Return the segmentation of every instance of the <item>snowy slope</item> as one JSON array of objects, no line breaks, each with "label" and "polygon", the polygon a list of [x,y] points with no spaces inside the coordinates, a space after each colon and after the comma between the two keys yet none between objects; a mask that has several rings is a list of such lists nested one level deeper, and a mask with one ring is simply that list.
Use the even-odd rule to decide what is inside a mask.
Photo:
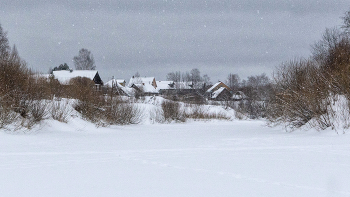
[{"label": "snowy slope", "polygon": [[92,124],[75,117],[66,124],[50,120],[45,122],[39,129],[29,134],[8,134],[0,131],[0,196],[130,196],[134,197],[157,196],[177,197],[182,196],[269,196],[295,196],[302,197],[319,196],[350,196],[350,189],[347,185],[350,181],[350,137],[346,134],[337,134],[332,130],[317,132],[312,130],[287,133],[282,129],[265,127],[263,121],[192,121],[182,124],[145,124],[126,126],[115,126],[108,128],[97,128]]}]

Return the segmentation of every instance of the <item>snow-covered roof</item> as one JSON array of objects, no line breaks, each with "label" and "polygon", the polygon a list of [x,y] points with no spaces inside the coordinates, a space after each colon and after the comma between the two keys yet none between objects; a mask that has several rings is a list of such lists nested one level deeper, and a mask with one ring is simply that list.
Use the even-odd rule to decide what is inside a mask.
[{"label": "snow-covered roof", "polygon": [[124,83],[126,81],[123,79],[116,79],[117,83]]},{"label": "snow-covered roof", "polygon": [[112,87],[112,85],[120,84],[118,85],[120,85],[126,82],[125,81],[124,79],[112,79],[107,82],[103,84],[110,87]]},{"label": "snow-covered roof", "polygon": [[86,77],[92,80],[93,80],[97,73],[97,71],[95,70],[75,70],[71,71],[65,70],[62,70],[58,71],[53,71],[53,74],[56,79],[58,79],[59,82],[65,84],[69,83],[69,82],[72,78],[79,77]]},{"label": "snow-covered roof", "polygon": [[157,89],[160,90],[174,89],[174,82],[172,81],[158,81],[156,82],[157,84]]},{"label": "snow-covered roof", "polygon": [[151,85],[153,84],[144,83],[146,84],[133,84],[135,85],[141,90],[144,92],[151,93],[159,93],[158,89],[154,88],[155,87]]},{"label": "snow-covered roof", "polygon": [[134,89],[129,87],[125,87],[121,85],[118,83],[117,87],[121,89],[123,92],[129,96],[134,96],[135,90]]},{"label": "snow-covered roof", "polygon": [[218,82],[216,83],[205,92],[212,92],[214,88],[215,88],[220,84],[223,82]]},{"label": "snow-covered roof", "polygon": [[147,84],[152,84],[153,80],[155,80],[155,78],[153,77],[133,77],[131,78],[130,78],[128,86],[130,87],[134,84],[140,84],[145,83],[143,84],[149,83]]},{"label": "snow-covered roof", "polygon": [[135,85],[140,89],[145,92],[152,93],[158,93],[158,90],[153,85],[153,81],[155,81],[155,78],[153,77],[132,77],[129,82],[128,87],[132,87],[130,86]]},{"label": "snow-covered roof", "polygon": [[212,93],[212,97],[213,99],[218,98],[216,97],[220,95],[222,91],[225,91],[223,90],[227,88],[223,87],[220,87],[220,88]]},{"label": "snow-covered roof", "polygon": [[[118,79],[113,79],[109,81],[104,84],[106,86],[112,87],[112,86],[116,87],[120,89],[126,94],[129,96],[133,96],[134,94],[134,89],[130,87],[125,87],[120,84]],[[124,80],[120,81],[123,82],[124,82]]]}]

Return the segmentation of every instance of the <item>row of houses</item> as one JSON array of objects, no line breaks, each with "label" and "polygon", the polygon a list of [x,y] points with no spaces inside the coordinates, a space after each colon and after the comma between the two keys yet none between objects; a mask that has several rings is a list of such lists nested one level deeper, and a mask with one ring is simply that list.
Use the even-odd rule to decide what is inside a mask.
[{"label": "row of houses", "polygon": [[95,90],[101,91],[104,89],[109,89],[114,93],[119,95],[132,96],[139,95],[143,96],[160,95],[180,95],[185,96],[189,98],[194,97],[202,97],[211,100],[223,101],[230,100],[238,100],[247,99],[243,92],[239,91],[234,92],[224,83],[220,81],[212,85],[208,85],[204,83],[200,84],[196,84],[197,89],[192,82],[157,81],[156,81],[155,77],[131,77],[128,83],[123,79],[115,79],[114,77],[110,80],[105,83],[104,84],[97,70],[61,70],[59,71],[53,71],[53,77],[58,80],[62,84],[68,84],[71,79],[77,77],[85,77],[91,79],[95,84]]}]

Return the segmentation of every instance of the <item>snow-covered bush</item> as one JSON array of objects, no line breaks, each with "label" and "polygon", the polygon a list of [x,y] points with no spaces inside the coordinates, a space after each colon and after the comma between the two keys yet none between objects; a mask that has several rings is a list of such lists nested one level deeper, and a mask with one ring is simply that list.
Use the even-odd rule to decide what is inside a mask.
[{"label": "snow-covered bush", "polygon": [[202,119],[206,120],[213,119],[221,119],[228,120],[232,118],[233,117],[229,115],[228,116],[227,111],[224,106],[216,106],[204,105],[192,104],[189,104],[185,105],[185,117],[189,119]]},{"label": "snow-covered bush", "polygon": [[115,100],[109,101],[107,105],[103,107],[102,114],[102,121],[106,122],[109,125],[119,125],[136,124],[140,122],[141,120],[142,114],[140,108],[138,108],[135,104],[127,102],[122,102],[117,99],[113,99]]},{"label": "snow-covered bush", "polygon": [[113,98],[105,101],[96,103],[92,102],[85,102],[77,100],[73,107],[77,111],[82,115],[82,118],[94,123],[98,126],[118,125],[135,124],[139,123],[142,118],[142,113],[140,109],[136,104],[130,102],[126,102],[121,100],[117,98]]},{"label": "snow-covered bush", "polygon": [[7,126],[12,124],[18,120],[19,116],[19,114],[14,112],[14,111],[9,108],[0,107],[0,129],[6,128]]},{"label": "snow-covered bush", "polygon": [[67,123],[68,121],[68,119],[71,114],[72,110],[70,105],[69,100],[61,100],[55,101],[57,100],[52,100],[51,103],[50,114],[52,118],[53,119],[62,122]]},{"label": "snow-covered bush", "polygon": [[185,120],[184,114],[182,110],[181,109],[180,104],[181,103],[168,100],[164,100],[161,105],[163,113],[162,114],[165,120],[165,121],[169,122],[174,121],[184,122]]}]

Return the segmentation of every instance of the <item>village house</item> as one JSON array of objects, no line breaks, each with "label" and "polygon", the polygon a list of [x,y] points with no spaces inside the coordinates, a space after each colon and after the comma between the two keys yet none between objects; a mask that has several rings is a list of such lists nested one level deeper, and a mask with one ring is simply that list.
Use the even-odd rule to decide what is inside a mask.
[{"label": "village house", "polygon": [[215,100],[219,101],[230,100],[232,96],[231,91],[231,90],[227,85],[220,81],[219,81],[211,87],[205,92],[205,97],[206,97],[210,100]]},{"label": "village house", "polygon": [[58,71],[53,71],[53,75],[55,79],[57,79],[60,83],[64,85],[68,85],[70,80],[77,77],[83,77],[91,79],[95,84],[95,89],[97,90],[101,90],[102,87],[100,86],[103,86],[103,82],[97,70],[60,70]]},{"label": "village house", "polygon": [[135,77],[133,76],[129,81],[128,87],[133,88],[134,88],[137,93],[138,94],[146,96],[156,95],[160,94],[159,93],[157,89],[157,85],[156,81],[154,77]]}]

